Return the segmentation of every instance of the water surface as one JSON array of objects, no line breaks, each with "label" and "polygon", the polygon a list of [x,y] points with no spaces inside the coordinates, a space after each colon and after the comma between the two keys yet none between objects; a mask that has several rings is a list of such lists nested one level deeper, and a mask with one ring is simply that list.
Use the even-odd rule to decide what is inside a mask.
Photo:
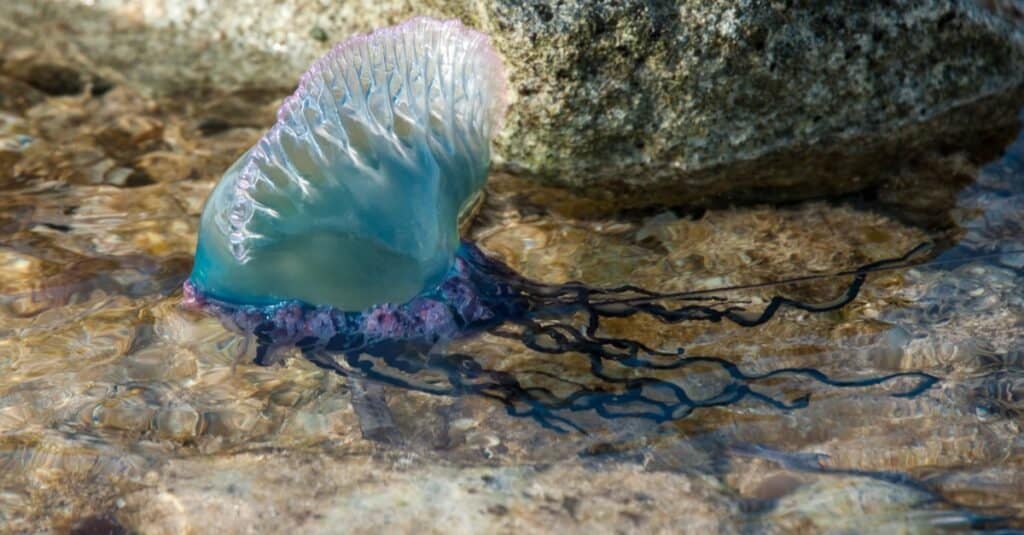
[{"label": "water surface", "polygon": [[[61,96],[33,93],[0,113],[0,532],[86,528],[158,532],[240,532],[301,526],[311,531],[393,529],[545,529],[857,532],[1024,528],[1024,252],[1024,141],[1018,140],[1000,160],[980,167],[955,154],[935,158],[943,171],[967,176],[970,182],[924,226],[877,195],[783,206],[723,208],[694,213],[663,211],[578,221],[545,208],[545,190],[502,175],[492,177],[488,198],[468,235],[526,275],[551,283],[577,279],[593,285],[636,284],[665,292],[771,282],[796,275],[827,274],[902,254],[923,242],[934,242],[933,266],[873,273],[855,303],[827,315],[787,310],[760,328],[702,322],[667,325],[639,315],[606,323],[605,334],[725,360],[752,376],[784,368],[807,368],[847,381],[917,370],[941,379],[916,397],[894,396],[914,387],[910,379],[847,389],[798,375],[765,378],[750,385],[759,394],[660,424],[642,418],[610,420],[587,412],[572,416],[588,433],[557,433],[530,419],[509,416],[500,402],[476,397],[443,398],[385,386],[382,393],[401,439],[396,445],[363,438],[350,383],[297,357],[270,369],[250,364],[255,349],[208,317],[179,308],[180,285],[189,271],[201,206],[220,173],[269,126],[281,94],[256,92],[148,97],[130,86],[118,85],[100,92]],[[544,386],[551,375],[586,385],[594,380],[584,357],[537,354],[493,335],[453,343],[449,350],[472,354],[483,364]],[[805,301],[830,301],[850,281],[828,276],[821,280],[718,294],[755,308],[777,293]],[[711,362],[657,375],[680,386],[694,399],[711,399],[735,382],[725,366]]]}]

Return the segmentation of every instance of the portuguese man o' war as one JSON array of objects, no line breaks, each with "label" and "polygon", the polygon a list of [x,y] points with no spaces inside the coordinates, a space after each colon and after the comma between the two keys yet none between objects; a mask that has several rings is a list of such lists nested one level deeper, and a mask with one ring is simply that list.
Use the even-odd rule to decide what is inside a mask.
[{"label": "portuguese man o' war", "polygon": [[[778,401],[754,389],[758,381],[785,375],[805,376],[835,386],[870,386],[908,375],[918,381],[904,396],[923,392],[937,380],[930,375],[910,372],[854,381],[837,381],[814,369],[788,368],[751,376],[723,358],[686,356],[683,349],[660,351],[633,340],[602,336],[601,319],[645,314],[665,323],[726,320],[743,326],[760,326],[784,306],[816,313],[840,308],[855,298],[870,271],[907,263],[911,256],[880,262],[846,273],[854,279],[837,300],[813,305],[777,296],[758,312],[698,293],[660,294],[630,285],[597,289],[575,282],[557,285],[532,281],[458,236],[458,225],[481,196],[490,164],[490,138],[498,132],[505,109],[506,78],[503,65],[486,36],[455,22],[420,18],[344,41],[314,63],[279,109],[276,124],[223,175],[203,209],[193,272],[185,284],[185,304],[216,314],[228,327],[257,339],[256,364],[271,365],[284,348],[296,347],[315,365],[347,376],[438,395],[475,394],[500,400],[511,415],[530,417],[554,430],[582,429],[569,415],[590,410],[605,418],[641,418],[657,422],[686,417],[693,409],[756,399],[785,410],[802,406],[808,400]],[[438,351],[444,342],[485,332],[515,341],[542,355],[580,354],[589,359],[593,385],[565,381],[572,391],[568,395],[521,381],[515,373],[488,369],[471,355]],[[720,366],[732,380],[715,396],[695,400],[663,374],[697,364]]]},{"label": "portuguese man o' war", "polygon": [[230,302],[267,305],[291,299],[346,310],[359,310],[386,302],[405,303],[430,286],[436,286],[451,267],[458,244],[457,217],[480,195],[489,168],[489,140],[504,113],[505,76],[500,61],[484,36],[453,21],[443,23],[419,17],[401,25],[345,41],[317,62],[304,74],[295,93],[280,106],[277,123],[225,173],[203,211],[192,282],[207,294]]}]

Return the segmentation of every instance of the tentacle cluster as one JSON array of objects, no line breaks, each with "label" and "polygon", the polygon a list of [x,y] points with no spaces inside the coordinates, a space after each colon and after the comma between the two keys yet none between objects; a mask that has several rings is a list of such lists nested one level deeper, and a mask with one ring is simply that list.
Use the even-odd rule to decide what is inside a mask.
[{"label": "tentacle cluster", "polygon": [[[462,242],[455,265],[438,287],[403,305],[383,304],[355,314],[293,301],[269,307],[237,306],[204,298],[194,288],[187,292],[186,301],[217,313],[227,325],[255,335],[259,345],[256,362],[267,366],[274,362],[275,348],[296,345],[313,364],[344,375],[353,375],[405,389],[443,396],[478,395],[501,401],[510,415],[531,418],[550,429],[584,431],[571,414],[591,411],[604,418],[636,418],[659,423],[685,417],[696,409],[728,405],[747,400],[760,401],[782,411],[807,406],[809,394],[787,402],[757,390],[758,382],[786,376],[807,378],[834,387],[870,387],[903,378],[914,382],[909,388],[892,395],[910,397],[928,390],[939,379],[921,372],[903,372],[856,380],[836,380],[813,368],[782,368],[762,374],[747,374],[733,363],[719,357],[687,355],[684,348],[664,352],[635,340],[601,336],[601,319],[644,314],[670,324],[693,321],[731,322],[744,327],[755,327],[772,319],[784,306],[814,313],[836,310],[855,299],[870,272],[905,264],[919,249],[900,258],[873,263],[848,273],[853,278],[839,297],[824,303],[806,303],[780,296],[773,297],[764,307],[752,312],[736,301],[692,292],[664,294],[629,285],[613,288],[593,288],[577,282],[555,285],[529,280],[468,242]],[[546,355],[582,355],[589,363],[590,378],[584,383],[540,371],[511,372],[489,369],[474,355],[438,351],[439,342],[486,332]],[[717,394],[697,399],[665,374],[695,366],[717,367],[730,378]],[[545,383],[565,387],[568,395],[538,385],[526,375],[542,375]],[[572,316],[584,318],[580,326],[568,319]]]}]

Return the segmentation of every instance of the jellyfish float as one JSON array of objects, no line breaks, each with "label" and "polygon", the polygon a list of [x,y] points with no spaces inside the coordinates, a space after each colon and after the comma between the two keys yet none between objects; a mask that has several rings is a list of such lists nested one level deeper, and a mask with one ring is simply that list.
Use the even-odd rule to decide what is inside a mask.
[{"label": "jellyfish float", "polygon": [[[870,271],[906,263],[910,256],[875,263],[847,273],[853,280],[840,297],[817,305],[778,296],[756,311],[700,293],[661,294],[631,285],[599,289],[579,283],[547,284],[528,279],[459,236],[459,225],[480,198],[490,167],[490,138],[498,131],[506,108],[504,66],[486,36],[456,22],[419,18],[344,41],[314,63],[280,107],[275,125],[229,168],[208,199],[202,215],[193,270],[184,287],[184,303],[218,316],[226,326],[257,340],[255,363],[268,366],[281,359],[282,349],[296,347],[315,365],[352,378],[354,390],[363,381],[445,396],[473,394],[500,400],[511,415],[528,417],[556,431],[581,430],[571,415],[587,410],[606,418],[640,418],[657,422],[685,417],[695,409],[755,399],[786,410],[802,406],[808,400],[779,401],[752,388],[759,380],[791,373],[838,386],[866,386],[913,375],[917,385],[899,395],[910,396],[929,388],[937,379],[926,374],[909,372],[853,381],[835,380],[814,369],[782,369],[759,375],[748,374],[727,360],[653,348],[638,341],[603,336],[600,323],[606,318],[645,314],[665,323],[730,321],[742,326],[760,326],[785,306],[816,313],[840,308],[855,298]],[[524,383],[512,372],[489,369],[471,355],[443,351],[444,342],[485,332],[515,341],[549,359],[570,353],[587,357],[594,384],[572,384],[568,395]],[[696,364],[721,366],[733,380],[716,395],[695,400],[676,383],[658,375]],[[608,370],[611,366],[635,372],[625,375]]]}]

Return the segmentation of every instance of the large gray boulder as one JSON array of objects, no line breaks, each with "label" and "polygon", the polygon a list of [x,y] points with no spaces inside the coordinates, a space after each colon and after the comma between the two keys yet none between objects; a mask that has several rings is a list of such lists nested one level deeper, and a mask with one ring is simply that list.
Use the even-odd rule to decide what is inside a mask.
[{"label": "large gray boulder", "polygon": [[615,196],[622,203],[707,201],[724,196],[740,200],[776,200],[854,191],[878,182],[927,148],[953,148],[990,154],[999,151],[1015,130],[1024,79],[1024,34],[1011,18],[969,1],[927,0],[888,2],[858,0],[797,2],[724,0],[665,1],[579,1],[524,5],[517,1],[489,7],[488,26],[513,69],[513,86],[519,96],[500,147],[508,168],[601,195]]},{"label": "large gray boulder", "polygon": [[241,0],[217,3],[194,0],[54,0],[4,3],[0,11],[0,38],[27,46],[68,47],[107,80],[140,82],[158,92],[202,88],[279,88],[284,94],[313,59],[348,35],[397,22],[414,13],[458,18],[492,35],[510,70],[511,107],[505,130],[497,141],[496,170],[566,186],[619,208],[663,204],[785,200],[857,191],[876,185],[928,152],[961,150],[979,161],[996,154],[1017,128],[1016,111],[1024,101],[1024,35],[1017,1],[974,0],[830,1],[712,0],[439,0],[405,1]]}]

